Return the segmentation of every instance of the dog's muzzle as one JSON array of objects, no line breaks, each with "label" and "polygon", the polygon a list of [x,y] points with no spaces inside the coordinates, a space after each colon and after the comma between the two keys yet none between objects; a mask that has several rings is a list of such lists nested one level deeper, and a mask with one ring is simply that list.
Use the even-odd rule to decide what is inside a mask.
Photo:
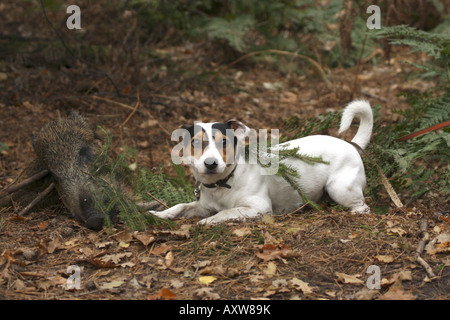
[{"label": "dog's muzzle", "polygon": [[208,157],[210,158],[206,158],[204,162],[205,167],[207,168],[209,172],[214,172],[218,165],[218,160],[216,158]]}]

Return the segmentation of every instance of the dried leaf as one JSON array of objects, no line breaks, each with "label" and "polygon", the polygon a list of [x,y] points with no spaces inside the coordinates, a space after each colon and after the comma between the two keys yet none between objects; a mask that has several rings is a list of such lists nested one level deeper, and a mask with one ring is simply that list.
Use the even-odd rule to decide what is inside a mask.
[{"label": "dried leaf", "polygon": [[261,219],[262,223],[267,224],[273,224],[275,223],[275,219],[273,215],[265,214],[264,214]]},{"label": "dried leaf", "polygon": [[378,255],[374,257],[376,258],[376,259],[381,262],[386,263],[390,263],[394,261],[394,257],[390,255]]},{"label": "dried leaf", "polygon": [[44,254],[48,253],[50,254],[54,252],[59,246],[62,239],[60,235],[54,239],[41,239],[37,247],[38,249],[38,257],[42,256]]},{"label": "dried leaf", "polygon": [[191,224],[185,224],[187,225],[182,225],[180,228],[180,230],[162,230],[157,232],[158,235],[173,235],[179,238],[187,239],[190,237],[190,233],[189,231],[192,226]]},{"label": "dried leaf", "polygon": [[364,283],[361,279],[357,279],[362,276],[360,275],[348,275],[343,273],[337,272],[335,272],[336,276],[338,277],[337,281],[340,282],[348,284],[358,284],[356,285],[364,284]]},{"label": "dried leaf", "polygon": [[210,260],[201,260],[203,261],[198,261],[198,262],[193,264],[193,267],[198,268],[203,268],[207,266],[211,265],[212,261]]},{"label": "dried leaf", "polygon": [[114,239],[120,242],[122,241],[125,242],[129,242],[131,241],[133,236],[130,232],[126,231],[123,231],[119,233],[115,235],[114,234]]},{"label": "dried leaf", "polygon": [[154,242],[156,240],[156,236],[148,234],[135,232],[133,235],[133,237],[141,242],[144,246],[148,246],[149,244]]},{"label": "dried leaf", "polygon": [[388,228],[386,231],[391,234],[396,234],[401,237],[406,234],[407,234],[407,232],[401,228],[399,227],[395,227],[393,228]]},{"label": "dried leaf", "polygon": [[258,257],[264,261],[268,261],[277,259],[281,258],[285,258],[296,257],[300,254],[291,250],[290,246],[283,244],[276,245],[270,244],[264,244],[266,245],[256,247],[259,249],[255,253],[257,257]]},{"label": "dried leaf", "polygon": [[130,244],[129,242],[121,241],[119,243],[119,247],[122,248],[127,248],[131,245]]},{"label": "dried leaf", "polygon": [[129,257],[133,254],[130,252],[126,252],[124,253],[120,253],[116,254],[108,255],[103,256],[100,260],[106,262],[111,262],[115,264],[119,263],[122,258],[127,257]]},{"label": "dried leaf", "polygon": [[216,300],[220,299],[220,295],[216,293],[212,292],[212,288],[204,287],[194,291],[194,294],[198,297],[204,299],[212,300]]},{"label": "dried leaf", "polygon": [[44,221],[40,223],[37,227],[42,230],[43,230],[47,229],[48,225],[48,222],[46,221]]},{"label": "dried leaf", "polygon": [[119,287],[126,282],[122,280],[116,280],[114,281],[108,282],[101,285],[100,284],[100,289],[105,290],[109,289],[113,289]]},{"label": "dried leaf", "polygon": [[131,262],[124,262],[126,263],[119,264],[119,266],[124,268],[127,267],[134,267],[135,265],[135,263]]},{"label": "dried leaf", "polygon": [[309,286],[309,284],[297,278],[293,278],[293,279],[289,281],[295,289],[303,292],[303,294],[307,295],[313,293],[313,288]]},{"label": "dried leaf", "polygon": [[170,280],[170,282],[171,286],[175,289],[179,289],[184,286],[184,282],[181,281],[177,279],[174,279]]},{"label": "dried leaf", "polygon": [[158,255],[162,255],[164,254],[171,249],[171,247],[163,243],[158,248],[154,248],[151,252],[151,254]]},{"label": "dried leaf", "polygon": [[91,264],[99,268],[116,268],[117,266],[116,264],[110,261],[103,261],[97,258],[92,258],[88,260]]},{"label": "dried leaf", "polygon": [[248,235],[251,235],[252,234],[250,229],[243,227],[245,228],[236,229],[233,231],[233,235],[234,234],[239,237],[244,237]]},{"label": "dried leaf", "polygon": [[172,251],[170,251],[166,254],[165,259],[165,264],[169,269],[173,263],[174,259],[174,257]]},{"label": "dried leaf", "polygon": [[210,284],[216,280],[217,280],[217,278],[213,276],[201,276],[203,277],[199,277],[198,281],[199,279],[200,282],[201,283],[208,286]]},{"label": "dried leaf", "polygon": [[269,278],[274,276],[276,272],[277,268],[275,263],[271,261],[271,262],[268,263],[267,267],[268,268],[263,271],[265,275],[269,277]]},{"label": "dried leaf", "polygon": [[444,233],[440,234],[428,243],[425,248],[427,254],[432,255],[434,255],[438,253],[446,252],[450,252],[450,234],[448,233]]},{"label": "dried leaf", "polygon": [[400,281],[394,283],[385,294],[380,297],[379,296],[379,300],[414,300],[417,298],[410,292],[406,292],[404,291]]},{"label": "dried leaf", "polygon": [[172,300],[177,299],[177,295],[168,289],[167,288],[163,288],[157,293],[156,294],[147,296],[147,299],[152,300]]}]

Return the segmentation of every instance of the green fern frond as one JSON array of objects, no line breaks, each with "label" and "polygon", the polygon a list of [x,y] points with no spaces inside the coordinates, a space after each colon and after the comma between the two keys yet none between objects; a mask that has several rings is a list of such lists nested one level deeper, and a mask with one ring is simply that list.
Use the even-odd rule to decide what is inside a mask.
[{"label": "green fern frond", "polygon": [[209,22],[205,27],[205,29],[208,33],[211,39],[219,40],[223,40],[227,42],[231,47],[240,52],[244,52],[247,48],[248,44],[245,40],[245,36],[251,29],[255,24],[255,19],[250,15],[239,15],[233,19],[227,19],[218,17],[216,18],[212,18]]},{"label": "green fern frond", "polygon": [[151,196],[165,203],[169,207],[173,206],[177,204],[191,202],[195,200],[193,186],[187,180],[183,168],[174,164],[178,176],[174,178],[163,172],[162,168],[158,171],[154,171],[144,168],[139,169],[137,181],[133,190],[134,195],[145,201],[150,201],[154,200]]},{"label": "green fern frond", "polygon": [[450,120],[450,94],[445,94],[447,95],[440,96],[432,100],[429,107],[424,114],[420,122],[420,129],[426,128],[434,125],[440,123]]},{"label": "green fern frond", "polygon": [[450,82],[450,33],[438,33],[428,32],[410,27],[406,25],[397,25],[399,26],[386,27],[372,32],[372,35],[377,38],[385,38],[389,39],[391,44],[396,45],[405,45],[411,47],[413,51],[418,51],[423,52],[434,58],[435,63],[438,67],[437,69],[427,65],[415,64],[416,67],[422,68],[435,73]]}]

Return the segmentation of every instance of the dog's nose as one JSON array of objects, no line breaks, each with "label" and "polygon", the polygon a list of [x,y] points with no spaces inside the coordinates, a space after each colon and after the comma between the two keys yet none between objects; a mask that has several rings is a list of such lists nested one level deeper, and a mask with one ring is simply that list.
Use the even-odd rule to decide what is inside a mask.
[{"label": "dog's nose", "polygon": [[218,165],[218,163],[217,159],[210,157],[205,159],[204,164],[207,169],[211,170],[215,169]]}]

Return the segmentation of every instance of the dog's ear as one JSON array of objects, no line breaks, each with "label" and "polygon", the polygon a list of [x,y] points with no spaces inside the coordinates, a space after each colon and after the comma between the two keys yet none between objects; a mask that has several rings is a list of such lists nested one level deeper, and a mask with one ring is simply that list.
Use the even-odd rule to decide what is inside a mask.
[{"label": "dog's ear", "polygon": [[183,141],[185,145],[189,144],[191,139],[193,135],[194,125],[185,124],[183,125],[182,125],[180,129],[184,129],[183,140]]},{"label": "dog's ear", "polygon": [[241,122],[233,119],[234,120],[231,120],[227,121],[227,123],[234,132],[235,136],[240,139],[244,139],[246,137],[250,135],[251,129],[246,126]]}]

